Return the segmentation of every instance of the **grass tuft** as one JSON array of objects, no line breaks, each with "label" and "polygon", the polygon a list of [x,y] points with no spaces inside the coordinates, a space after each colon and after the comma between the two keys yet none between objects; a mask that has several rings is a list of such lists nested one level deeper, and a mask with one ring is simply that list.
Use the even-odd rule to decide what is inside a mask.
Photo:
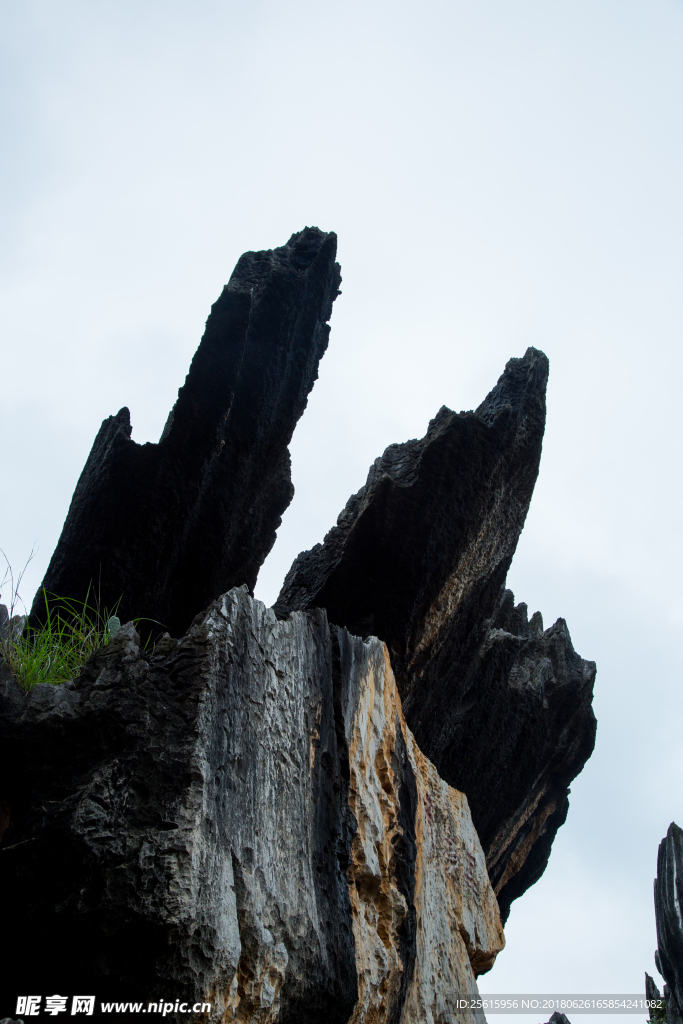
[{"label": "grass tuft", "polygon": [[108,643],[121,626],[117,613],[118,604],[111,610],[100,611],[99,602],[90,603],[90,591],[83,602],[59,597],[43,590],[45,605],[45,619],[42,625],[35,627],[29,624],[27,616],[14,614],[18,605],[24,606],[19,595],[19,585],[34,552],[15,581],[8,559],[0,549],[6,563],[6,569],[1,585],[9,584],[11,592],[9,618],[0,625],[0,657],[6,662],[19,685],[28,692],[41,682],[57,686],[77,676],[92,653]]},{"label": "grass tuft", "polygon": [[0,649],[16,680],[23,689],[30,691],[38,682],[59,685],[78,675],[90,655],[99,648],[107,644],[121,624],[114,611],[101,613],[87,601],[81,602],[49,595],[44,590],[45,610],[45,622],[37,628],[27,624],[17,636],[11,629],[1,642]]}]

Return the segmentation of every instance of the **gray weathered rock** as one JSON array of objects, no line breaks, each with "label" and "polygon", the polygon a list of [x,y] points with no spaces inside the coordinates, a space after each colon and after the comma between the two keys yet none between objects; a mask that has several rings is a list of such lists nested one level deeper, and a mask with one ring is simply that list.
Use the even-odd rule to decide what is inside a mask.
[{"label": "gray weathered rock", "polygon": [[475,975],[489,968],[504,943],[498,910],[465,796],[448,787],[420,751],[405,724],[386,649],[376,638],[366,642],[328,624],[324,611],[298,612],[281,622],[242,587],[215,601],[180,641],[167,637],[147,656],[130,622],[91,658],[72,689],[41,685],[26,696],[5,674],[0,695],[0,778],[10,815],[0,846],[0,882],[13,940],[3,966],[18,994],[36,989],[35,963],[25,949],[51,950],[40,964],[40,988],[52,992],[93,991],[102,999],[211,1001],[210,1021],[419,1024],[449,1020],[458,994],[476,994]]},{"label": "gray weathered rock", "polygon": [[658,1004],[661,1004],[663,997],[653,978],[645,971],[645,997],[650,1005],[649,1020],[661,1019],[655,1011],[660,1008]]},{"label": "gray weathered rock", "polygon": [[656,955],[657,967],[667,983],[665,987],[665,997],[667,1001],[667,1024],[679,1024],[683,1014],[683,830],[672,821],[665,837],[660,844],[658,852],[657,875],[654,884],[654,894],[658,949]]},{"label": "gray weathered rock", "polygon": [[576,656],[563,619],[544,633],[539,613],[528,624],[525,605],[517,606],[503,584],[525,520],[538,471],[545,420],[546,356],[530,348],[522,359],[511,359],[498,383],[477,411],[457,414],[442,407],[422,439],[390,446],[371,468],[365,486],[351,498],[324,542],[296,558],[274,607],[277,614],[319,606],[327,610],[330,620],[361,636],[374,634],[387,643],[410,729],[445,781],[466,793],[505,918],[511,904],[544,870],[554,835],[566,817],[568,785],[582,768],[594,746],[595,720],[591,706],[595,665]]},{"label": "gray weathered rock", "polygon": [[74,493],[63,530],[31,612],[36,622],[44,615],[43,587],[49,594],[81,600],[96,596],[102,609],[117,609],[122,621],[143,616],[160,623],[175,636],[180,636],[215,597],[238,584],[252,587],[293,494],[288,445],[312,387],[329,338],[328,322],[340,281],[339,265],[335,263],[336,235],[307,227],[277,250],[244,253],[212,310],[186,379],[158,444],[135,444],[127,407],[103,422]]},{"label": "gray weathered rock", "polygon": [[7,607],[0,603],[0,640],[5,640],[11,637],[16,639],[21,636],[24,630],[26,622],[26,616],[17,614],[10,617]]},{"label": "gray weathered rock", "polygon": [[[475,824],[486,853],[489,875],[497,895],[504,922],[512,902],[540,877],[547,864],[554,836],[567,815],[569,784],[582,769],[594,746],[596,725],[592,705],[595,665],[575,654],[567,626],[562,618],[544,632],[539,612],[528,623],[526,604],[515,605],[513,593],[504,589],[477,649],[453,672],[454,651],[446,644],[431,666],[431,686],[423,691],[423,705],[412,705],[411,723],[416,737],[451,784],[468,794]],[[445,684],[438,686],[440,672]]]},{"label": "gray weathered rock", "polygon": [[647,1000],[661,1000],[662,996],[653,978],[645,971],[645,995]]}]

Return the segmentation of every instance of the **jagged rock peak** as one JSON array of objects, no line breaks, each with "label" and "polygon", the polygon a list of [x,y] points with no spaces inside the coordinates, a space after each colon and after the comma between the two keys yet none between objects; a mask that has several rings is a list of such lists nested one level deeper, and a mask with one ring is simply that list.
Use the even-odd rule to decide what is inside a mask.
[{"label": "jagged rock peak", "polygon": [[[328,341],[332,304],[339,291],[340,273],[336,258],[336,235],[311,227],[293,235],[284,246],[270,251],[244,253],[211,311],[202,339],[158,444],[137,445],[131,438],[130,414],[126,407],[103,422],[73,496],[65,524],[42,585],[51,594],[83,600],[91,587],[103,607],[112,608],[118,600],[121,619],[146,616],[176,635],[181,635],[209,602],[234,585],[254,585],[259,568],[273,544],[282,515],[293,495],[287,445],[306,404]],[[44,606],[40,590],[32,610],[38,619]]]},{"label": "jagged rock peak", "polygon": [[[467,793],[486,854],[489,874],[505,921],[513,901],[541,876],[548,862],[555,834],[567,817],[569,784],[581,772],[595,745],[596,722],[592,707],[596,663],[584,660],[574,650],[566,621],[559,619],[545,631],[538,611],[528,620],[526,604],[516,604],[511,590],[502,589],[495,609],[475,652],[448,673],[448,645],[432,668],[434,683],[423,693],[424,705],[415,707],[411,717],[420,736],[430,731],[430,721],[441,717],[441,726],[430,745],[434,761],[446,767],[449,780]],[[453,690],[438,687],[438,672],[443,671]]]},{"label": "jagged rock peak", "polygon": [[[525,519],[538,470],[544,427],[548,361],[544,354],[530,347],[522,359],[511,359],[494,389],[475,412],[456,413],[442,406],[422,439],[391,445],[370,469],[365,486],[350,499],[323,543],[298,556],[286,577],[274,609],[278,615],[317,605],[327,608],[331,619],[363,637],[374,633],[387,641],[403,693],[409,685],[408,663],[430,644],[437,629],[436,619],[449,609],[444,591],[463,556],[485,531],[479,546],[495,550],[497,584],[492,593],[491,606],[503,581]],[[503,496],[506,503],[504,523],[501,515],[491,518]]]},{"label": "jagged rock peak", "polygon": [[371,468],[365,486],[352,496],[323,543],[296,557],[273,610],[282,617],[297,609],[324,607],[332,621],[361,636],[376,635],[387,644],[409,725],[444,779],[467,794],[505,917],[513,900],[540,876],[548,860],[552,839],[567,814],[567,787],[592,751],[596,727],[591,705],[595,666],[576,656],[563,620],[544,632],[539,612],[527,623],[525,605],[517,608],[504,583],[528,510],[539,468],[544,428],[548,360],[542,352],[530,347],[522,358],[510,359],[500,380],[475,412],[457,413],[442,407],[421,439],[390,446]]}]

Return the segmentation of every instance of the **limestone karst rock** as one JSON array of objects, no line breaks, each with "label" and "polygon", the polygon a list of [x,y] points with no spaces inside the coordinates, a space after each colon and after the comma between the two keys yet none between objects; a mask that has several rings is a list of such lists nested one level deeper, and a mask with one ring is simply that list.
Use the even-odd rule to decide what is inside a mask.
[{"label": "limestone karst rock", "polygon": [[[545,421],[546,356],[533,349],[511,363],[476,413],[439,412],[424,438],[388,448],[323,544],[298,557],[271,611],[248,595],[292,493],[287,445],[315,378],[340,280],[333,236],[308,227],[278,250],[244,255],[207,321],[207,329],[158,445],[134,445],[127,409],[103,423],[77,488],[43,586],[62,597],[83,598],[92,583],[109,609],[120,598],[121,627],[68,684],[22,692],[0,662],[0,884],[12,941],[2,969],[18,992],[97,992],[99,999],[211,1003],[211,1012],[166,1012],[168,1019],[259,1024],[412,1024],[483,1021],[456,1008],[458,995],[476,995],[476,977],[490,968],[503,945],[502,923],[512,901],[540,876],[567,808],[567,788],[592,750],[596,726],[591,707],[594,666],[576,655],[563,619],[546,630],[504,586],[537,476]],[[147,650],[128,618],[156,619],[170,630]]]},{"label": "limestone karst rock", "polygon": [[407,718],[419,744],[444,779],[467,794],[505,919],[510,905],[544,870],[554,835],[566,817],[568,784],[581,770],[594,745],[595,721],[591,705],[595,665],[576,656],[564,621],[543,632],[539,615],[528,624],[525,605],[517,608],[503,584],[525,520],[538,472],[545,421],[546,356],[531,348],[522,359],[511,359],[497,385],[475,412],[457,414],[442,407],[422,439],[390,446],[371,468],[365,486],[351,498],[324,542],[296,558],[274,607],[278,615],[322,605],[332,621],[361,636],[375,635],[387,643]]},{"label": "limestone karst rock", "polygon": [[[451,1019],[458,995],[477,995],[475,975],[489,968],[504,943],[498,908],[465,797],[447,786],[419,750],[403,718],[386,648],[376,638],[365,642],[328,623],[324,611],[298,612],[281,622],[243,587],[214,602],[181,640],[164,639],[152,655],[144,653],[131,623],[121,628],[108,646],[95,653],[71,687],[38,686],[26,696],[6,674],[0,689],[0,776],[10,821],[0,845],[4,917],[12,923],[12,941],[3,956],[3,974],[17,991],[96,992],[99,999],[211,1002],[211,1013],[167,1019],[322,1024],[374,1021],[414,1024]],[[38,963],[26,950],[46,951]]]},{"label": "limestone karst rock", "polygon": [[656,965],[666,983],[664,995],[667,1001],[667,1020],[677,1024],[683,1019],[683,830],[673,821],[659,847],[657,863],[657,876],[654,883],[654,892],[657,941]]},{"label": "limestone karst rock", "polygon": [[[340,281],[335,234],[308,227],[272,251],[244,253],[212,310],[203,337],[158,444],[137,445],[131,438],[130,414],[126,408],[103,422],[74,493],[64,527],[42,585],[48,593],[83,600],[91,586],[102,606],[111,608],[118,600],[121,620],[143,616],[161,623],[175,636],[182,635],[198,612],[233,585],[253,585],[293,494],[288,445],[317,375],[318,364],[328,345],[329,319]],[[45,610],[40,590],[33,607],[34,622]]]}]

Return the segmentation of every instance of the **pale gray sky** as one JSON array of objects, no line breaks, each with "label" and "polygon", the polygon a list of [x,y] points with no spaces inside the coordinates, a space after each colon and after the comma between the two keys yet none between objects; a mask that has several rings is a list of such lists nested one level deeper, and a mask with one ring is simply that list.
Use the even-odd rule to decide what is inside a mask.
[{"label": "pale gray sky", "polygon": [[438,407],[475,408],[511,357],[536,344],[550,357],[549,418],[539,483],[509,582],[519,599],[542,611],[546,625],[565,616],[578,652],[597,661],[597,751],[574,787],[568,823],[560,831],[546,875],[511,909],[507,948],[482,986],[489,991],[639,992],[655,946],[652,889],[658,843],[673,818],[683,825],[683,712],[679,633],[683,619],[680,448],[683,221],[683,3],[666,0],[273,0],[0,0],[1,162],[0,170],[3,494],[0,541],[16,568],[38,544],[23,592],[28,602],[47,565],[83,463],[102,418],[128,404],[137,441],[157,440],[213,303],[242,251],[277,246],[307,223],[338,232],[343,285],[333,313],[331,345],[292,447],[296,495],[256,589],[270,604],[295,553],[321,539],[385,445],[422,435]]}]

